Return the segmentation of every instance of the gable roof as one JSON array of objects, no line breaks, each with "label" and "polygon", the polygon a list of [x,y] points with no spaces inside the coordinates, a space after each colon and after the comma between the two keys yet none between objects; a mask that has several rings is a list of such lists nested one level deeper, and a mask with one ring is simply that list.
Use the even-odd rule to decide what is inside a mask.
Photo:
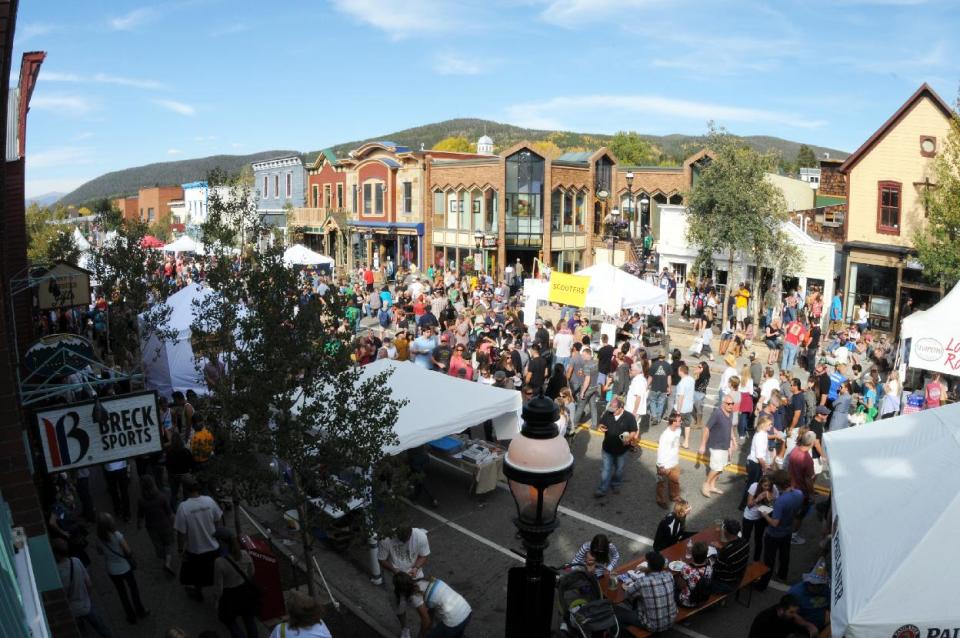
[{"label": "gable roof", "polygon": [[946,118],[951,118],[956,115],[951,108],[927,83],[923,83],[918,89],[871,137],[843,162],[839,170],[843,173],[848,173],[891,129],[897,125],[911,108],[924,97],[929,98],[943,113]]}]

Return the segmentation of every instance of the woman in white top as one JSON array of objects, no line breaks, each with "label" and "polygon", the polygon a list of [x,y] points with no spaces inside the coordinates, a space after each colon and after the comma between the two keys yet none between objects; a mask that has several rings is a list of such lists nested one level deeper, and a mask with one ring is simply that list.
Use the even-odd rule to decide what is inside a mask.
[{"label": "woman in white top", "polygon": [[[214,567],[214,586],[217,598],[218,619],[226,626],[231,636],[259,638],[254,618],[257,611],[257,593],[252,582],[255,569],[249,553],[242,549],[234,532],[226,527],[217,530],[215,536],[227,551],[216,559]],[[244,624],[242,631],[240,621]]]},{"label": "woman in white top", "polygon": [[646,378],[646,374],[641,363],[633,363],[630,368],[630,374],[631,378],[626,397],[625,405],[625,409],[633,414],[642,429],[646,424],[647,418],[648,386]]},{"label": "woman in white top", "polygon": [[902,388],[897,371],[891,371],[888,376],[887,382],[883,385],[883,396],[880,405],[879,413],[881,419],[891,418],[897,415],[900,410]]},{"label": "woman in white top", "polygon": [[117,531],[115,521],[109,513],[101,513],[98,518],[97,529],[98,551],[104,555],[106,571],[117,590],[126,615],[127,622],[135,625],[138,617],[145,618],[149,612],[144,607],[141,600],[138,585],[134,574],[132,565],[133,555],[122,533]]},{"label": "woman in white top", "polygon": [[774,424],[769,416],[763,416],[756,419],[755,432],[751,440],[746,465],[747,474],[746,487],[739,508],[745,507],[748,499],[748,490],[749,486],[757,482],[761,476],[767,473],[770,468],[768,461],[769,443],[769,432]]},{"label": "woman in white top", "polygon": [[393,579],[395,593],[398,599],[405,600],[419,612],[421,623],[419,638],[462,638],[470,619],[473,610],[465,599],[446,583],[436,578],[420,579],[415,580],[406,573],[396,572]]},{"label": "woman in white top", "polygon": [[288,620],[275,626],[269,638],[332,638],[332,635],[322,619],[322,608],[319,602],[307,595],[295,590],[290,590],[285,597]]},{"label": "woman in white top", "polygon": [[758,509],[762,506],[771,507],[780,494],[769,475],[762,477],[748,488],[748,501],[743,513],[742,530],[742,539],[749,540],[751,533],[754,537],[754,561],[759,561],[762,555],[764,531],[768,524]]}]

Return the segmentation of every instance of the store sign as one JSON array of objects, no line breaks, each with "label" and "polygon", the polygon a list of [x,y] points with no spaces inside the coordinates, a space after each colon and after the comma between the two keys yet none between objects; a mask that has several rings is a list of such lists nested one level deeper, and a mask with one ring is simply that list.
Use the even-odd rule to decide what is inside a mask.
[{"label": "store sign", "polygon": [[495,235],[486,235],[483,240],[483,248],[488,249],[496,248],[498,244],[498,237]]},{"label": "store sign", "polygon": [[38,411],[36,416],[40,439],[48,471],[56,472],[123,459],[160,451],[161,445],[156,392],[148,391],[93,401],[87,401]]},{"label": "store sign", "polygon": [[85,306],[91,304],[90,281],[90,272],[65,262],[59,262],[44,273],[43,279],[39,283],[37,293],[38,309],[45,310],[78,306]]},{"label": "store sign", "polygon": [[932,337],[912,338],[911,341],[909,361],[911,366],[956,376],[960,370],[960,334],[945,338]]},{"label": "store sign", "polygon": [[577,307],[584,307],[586,303],[586,297],[590,282],[590,277],[579,276],[553,271],[550,276],[547,301]]}]

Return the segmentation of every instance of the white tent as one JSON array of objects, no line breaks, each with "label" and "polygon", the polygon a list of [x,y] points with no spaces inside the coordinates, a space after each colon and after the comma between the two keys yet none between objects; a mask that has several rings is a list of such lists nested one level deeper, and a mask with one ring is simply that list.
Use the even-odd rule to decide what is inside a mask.
[{"label": "white tent", "polygon": [[600,310],[609,315],[616,315],[623,308],[653,307],[667,303],[667,292],[620,269],[605,263],[599,263],[574,273],[579,276],[589,276],[591,280],[586,297],[586,305]]},{"label": "white tent", "polygon": [[325,264],[334,265],[334,259],[328,256],[317,253],[301,244],[296,244],[286,249],[283,256],[284,263],[289,266],[308,266]]},{"label": "white tent", "polygon": [[957,320],[960,315],[960,286],[956,286],[938,303],[928,310],[915,312],[904,319],[901,325],[900,336],[904,343],[909,339],[909,366],[952,375],[960,375],[960,331]]},{"label": "white tent", "polygon": [[78,227],[74,227],[73,233],[72,237],[77,248],[82,252],[90,250],[91,246],[90,242],[85,238],[81,232]]},{"label": "white tent", "polygon": [[193,283],[167,298],[167,305],[172,309],[166,327],[175,333],[175,339],[162,341],[155,335],[147,335],[141,342],[142,359],[146,388],[156,390],[162,395],[169,396],[172,391],[177,390],[184,392],[190,388],[199,394],[206,394],[208,391],[201,375],[196,366],[191,340],[191,325],[193,321],[193,300],[202,300],[213,293],[210,289]]},{"label": "white tent", "polygon": [[522,400],[519,392],[488,386],[427,370],[413,363],[381,359],[363,367],[361,379],[388,370],[393,371],[387,382],[394,399],[405,399],[409,402],[400,409],[395,428],[399,441],[397,445],[388,449],[387,453],[394,454],[461,431],[490,419],[494,424],[497,437],[501,439],[512,439],[519,431],[519,417]]},{"label": "white tent", "polygon": [[164,246],[162,250],[165,252],[192,252],[190,253],[202,252],[203,249],[201,244],[193,239],[186,235],[182,235],[174,241]]},{"label": "white tent", "polygon": [[955,539],[960,522],[960,403],[825,434],[824,439],[831,469],[833,508],[837,532],[833,542],[831,634],[851,638],[893,635],[905,625],[917,625],[920,636],[953,635],[951,631],[928,633],[928,629],[960,627],[960,614],[952,565],[959,555]]}]

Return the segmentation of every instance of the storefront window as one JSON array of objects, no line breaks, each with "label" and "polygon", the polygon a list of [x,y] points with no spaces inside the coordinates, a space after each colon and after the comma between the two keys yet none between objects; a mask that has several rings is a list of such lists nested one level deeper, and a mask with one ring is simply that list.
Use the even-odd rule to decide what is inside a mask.
[{"label": "storefront window", "polygon": [[522,246],[541,246],[543,227],[542,190],[544,178],[544,159],[529,150],[521,150],[506,159],[506,223],[507,243]]},{"label": "storefront window", "polygon": [[472,225],[474,230],[483,230],[483,213],[482,209],[483,199],[483,193],[479,190],[474,190],[472,193],[472,200],[471,205],[473,225]]},{"label": "storefront window", "polygon": [[485,232],[496,234],[499,232],[498,217],[498,192],[494,189],[488,189],[485,193]]},{"label": "storefront window", "polygon": [[896,296],[897,288],[897,268],[851,262],[850,267],[850,289],[847,294],[846,307],[846,318],[854,316],[855,308],[859,307],[862,303],[866,303],[872,326],[882,330],[890,330],[892,326],[894,301]]},{"label": "storefront window", "polygon": [[445,227],[445,194],[441,191],[434,191],[433,196],[433,225],[435,229],[441,229]]},{"label": "storefront window", "polygon": [[576,232],[582,233],[585,232],[586,206],[586,193],[580,191],[576,196],[575,227]]},{"label": "storefront window", "polygon": [[560,231],[562,214],[562,195],[560,189],[554,189],[551,196],[551,227],[552,231],[556,232]]},{"label": "storefront window", "polygon": [[459,206],[459,230],[471,230],[471,225],[470,221],[471,217],[470,210],[470,196],[469,192],[465,191],[460,193]]}]

